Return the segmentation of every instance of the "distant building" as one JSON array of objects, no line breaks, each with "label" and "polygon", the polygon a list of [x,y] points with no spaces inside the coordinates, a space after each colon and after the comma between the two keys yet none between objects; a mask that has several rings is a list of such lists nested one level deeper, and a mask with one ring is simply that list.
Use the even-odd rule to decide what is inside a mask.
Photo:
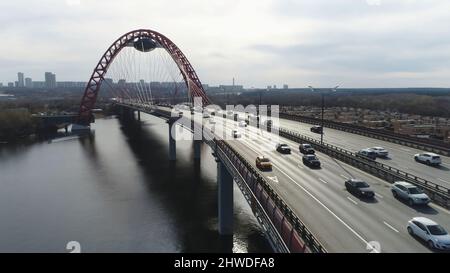
[{"label": "distant building", "polygon": [[56,87],[61,88],[83,88],[85,87],[87,83],[83,82],[65,81],[61,82],[56,82]]},{"label": "distant building", "polygon": [[0,88],[4,87],[3,86],[3,83],[0,82]]},{"label": "distant building", "polygon": [[111,78],[105,78],[105,81],[104,79],[106,86],[111,87],[113,86],[113,79]]},{"label": "distant building", "polygon": [[41,89],[46,88],[46,83],[43,81],[33,81],[33,88],[37,88]]},{"label": "distant building", "polygon": [[24,73],[20,72],[18,72],[18,83],[17,87],[19,87],[23,88],[25,86],[24,81]]},{"label": "distant building", "polygon": [[16,87],[17,88],[19,84],[18,81],[15,81],[14,83],[14,87]]},{"label": "distant building", "polygon": [[8,86],[9,88],[13,88],[14,87],[14,83],[12,82],[8,82]]},{"label": "distant building", "polygon": [[26,79],[25,77],[25,87],[28,88],[33,88],[33,83],[31,78],[27,77]]},{"label": "distant building", "polygon": [[286,84],[284,84],[283,87],[284,90],[287,90],[288,89],[288,85]]},{"label": "distant building", "polygon": [[53,73],[49,72],[45,72],[45,79],[46,87],[49,88],[56,88],[56,75]]},{"label": "distant building", "polygon": [[243,86],[241,85],[219,85],[219,89],[220,89],[226,92],[231,91],[241,91],[243,90]]}]

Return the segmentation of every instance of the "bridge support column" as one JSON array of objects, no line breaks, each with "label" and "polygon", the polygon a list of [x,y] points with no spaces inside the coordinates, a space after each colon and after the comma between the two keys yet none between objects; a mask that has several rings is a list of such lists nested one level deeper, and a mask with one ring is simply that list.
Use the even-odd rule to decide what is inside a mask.
[{"label": "bridge support column", "polygon": [[138,121],[141,121],[141,113],[138,109],[137,114]]},{"label": "bridge support column", "polygon": [[201,158],[201,140],[194,140],[194,159],[198,159],[197,160]]},{"label": "bridge support column", "polygon": [[228,171],[223,163],[217,160],[217,169],[218,191],[218,229],[220,235],[233,235],[233,179],[231,175]]},{"label": "bridge support column", "polygon": [[176,119],[169,119],[168,123],[169,131],[169,160],[171,161],[175,161],[176,159],[176,142],[175,137],[176,139],[175,131],[176,131],[174,127],[172,131],[172,127],[176,125],[175,124]]}]

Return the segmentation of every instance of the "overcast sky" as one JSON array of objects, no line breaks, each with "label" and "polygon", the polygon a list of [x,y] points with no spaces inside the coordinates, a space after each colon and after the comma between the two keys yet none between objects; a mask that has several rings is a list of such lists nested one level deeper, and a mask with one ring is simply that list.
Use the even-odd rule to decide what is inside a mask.
[{"label": "overcast sky", "polygon": [[305,87],[310,84],[319,87],[330,87],[338,84],[344,87],[450,87],[450,1],[446,0],[232,0],[136,0],[130,1],[102,0],[1,0],[0,5],[0,82],[6,83],[17,79],[17,72],[21,71],[34,80],[43,80],[45,70],[55,72],[59,81],[68,80],[87,81],[94,66],[111,42],[126,32],[139,28],[153,29],[164,34],[177,44],[186,55],[196,70],[202,82],[214,85],[230,83],[235,76],[237,83],[249,87],[260,87],[287,84],[291,87]]}]

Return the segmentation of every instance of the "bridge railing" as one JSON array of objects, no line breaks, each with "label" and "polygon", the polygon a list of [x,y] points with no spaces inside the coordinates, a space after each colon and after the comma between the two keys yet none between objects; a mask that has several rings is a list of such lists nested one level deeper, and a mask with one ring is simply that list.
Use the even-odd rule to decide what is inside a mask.
[{"label": "bridge railing", "polygon": [[[330,128],[374,138],[407,146],[414,148],[449,156],[450,156],[450,144],[435,140],[429,139],[422,139],[392,132],[386,130],[374,129],[351,124],[347,124],[329,120],[324,120],[324,126]],[[281,118],[312,124],[321,124],[321,119],[279,112],[279,117]]]},{"label": "bridge railing", "polygon": [[217,149],[226,156],[239,173],[252,193],[254,200],[249,202],[253,209],[256,204],[260,204],[264,209],[265,213],[280,235],[290,252],[304,252],[323,253],[327,251],[301,220],[297,217],[293,211],[273,189],[263,176],[259,174],[245,158],[236,151],[226,142],[222,140],[214,140]]},{"label": "bridge railing", "polygon": [[340,160],[391,183],[398,181],[407,181],[423,189],[430,197],[434,202],[450,209],[450,189],[427,180],[410,174],[390,166],[371,160],[339,147],[325,143],[321,144],[320,141],[283,128],[277,128],[281,136],[299,143],[309,143],[316,149],[332,157]]}]

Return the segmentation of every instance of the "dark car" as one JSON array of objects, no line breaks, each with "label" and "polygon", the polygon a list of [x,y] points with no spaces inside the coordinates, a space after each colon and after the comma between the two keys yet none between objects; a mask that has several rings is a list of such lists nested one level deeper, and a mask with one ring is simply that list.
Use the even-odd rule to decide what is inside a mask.
[{"label": "dark car", "polygon": [[349,192],[360,197],[373,198],[374,198],[375,194],[374,192],[367,183],[361,180],[355,179],[350,179],[346,181],[345,182],[345,186],[348,192]]},{"label": "dark car", "polygon": [[279,152],[285,154],[290,154],[291,152],[291,151],[290,147],[286,144],[277,144],[276,149]]},{"label": "dark car", "polygon": [[304,154],[315,154],[315,150],[313,148],[310,144],[300,144],[299,147],[299,151]]},{"label": "dark car", "polygon": [[273,124],[272,120],[268,119],[264,121],[263,124],[264,126],[271,127]]},{"label": "dark car", "polygon": [[319,160],[315,155],[307,154],[302,157],[303,164],[312,168],[320,168],[321,164]]},{"label": "dark car", "polygon": [[312,132],[322,134],[323,130],[323,127],[318,125],[311,127],[310,130]]}]

